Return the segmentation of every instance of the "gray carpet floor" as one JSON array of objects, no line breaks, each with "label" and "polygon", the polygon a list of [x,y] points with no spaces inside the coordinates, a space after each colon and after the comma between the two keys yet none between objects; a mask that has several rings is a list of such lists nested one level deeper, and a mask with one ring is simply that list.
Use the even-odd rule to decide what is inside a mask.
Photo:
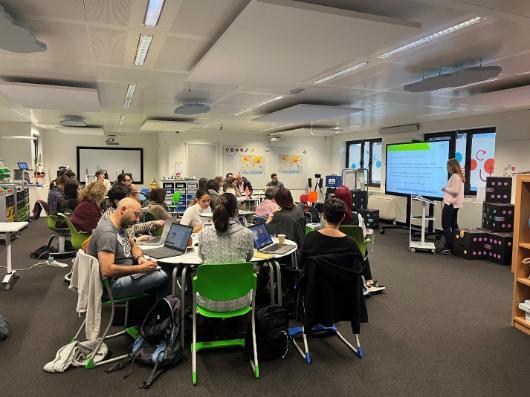
[{"label": "gray carpet floor", "polygon": [[[220,351],[201,353],[198,362],[199,372],[198,386],[191,385],[190,359],[160,377],[149,391],[138,390],[139,386],[149,373],[149,369],[135,366],[130,377],[124,380],[120,372],[108,374],[101,368],[90,370],[75,367],[62,374],[43,373],[42,366],[54,357],[58,348],[68,342],[80,323],[75,311],[76,295],[67,289],[63,281],[65,269],[41,267],[21,273],[21,278],[12,291],[0,290],[0,313],[11,321],[12,334],[8,340],[0,343],[0,396],[65,395],[123,395],[138,394],[161,395],[402,395],[499,396],[530,395],[530,338],[511,327],[512,275],[507,267],[484,261],[469,261],[455,257],[408,252],[406,231],[392,230],[383,235],[377,235],[371,262],[374,275],[389,288],[385,294],[368,299],[369,323],[362,327],[361,339],[365,353],[363,360],[355,357],[333,337],[309,340],[314,362],[308,367],[292,348],[284,359],[261,363],[261,379],[255,380],[240,351]],[[44,220],[38,220],[14,244],[14,263],[17,268],[28,267],[36,261],[29,258],[28,253],[47,242],[48,233]],[[128,348],[125,338],[111,344],[112,351],[120,353]],[[5,248],[0,246],[0,265],[5,265]],[[342,324],[343,333],[351,338],[347,324]]]}]

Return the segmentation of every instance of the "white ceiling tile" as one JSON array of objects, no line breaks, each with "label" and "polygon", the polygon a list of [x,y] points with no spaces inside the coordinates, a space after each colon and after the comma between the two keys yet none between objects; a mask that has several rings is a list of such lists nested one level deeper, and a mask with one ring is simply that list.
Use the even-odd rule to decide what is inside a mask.
[{"label": "white ceiling tile", "polygon": [[87,20],[102,23],[127,26],[129,21],[130,11],[132,0],[84,0],[85,4]]},{"label": "white ceiling tile", "polygon": [[90,43],[93,61],[97,63],[120,65],[124,63],[124,53],[127,40],[127,32],[118,30],[90,27],[89,29],[90,39]]},{"label": "white ceiling tile", "polygon": [[203,41],[195,40],[191,40],[173,37],[168,37],[165,42],[162,50],[161,50],[155,63],[155,69],[158,69],[174,71],[187,71],[191,69],[205,44]]}]

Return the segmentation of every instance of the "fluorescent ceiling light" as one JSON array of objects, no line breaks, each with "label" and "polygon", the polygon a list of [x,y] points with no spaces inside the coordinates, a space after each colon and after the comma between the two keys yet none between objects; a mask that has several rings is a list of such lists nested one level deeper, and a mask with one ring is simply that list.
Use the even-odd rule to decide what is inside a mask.
[{"label": "fluorescent ceiling light", "polygon": [[16,135],[12,136],[5,136],[1,138],[6,139],[26,139],[33,140],[37,139],[36,137],[32,136],[27,136]]},{"label": "fluorescent ceiling light", "polygon": [[482,22],[486,19],[482,17],[475,17],[461,23],[447,28],[440,31],[424,37],[420,39],[397,48],[383,54],[377,57],[383,59],[408,50],[427,43],[439,38],[446,36],[455,32],[473,25],[480,22]]},{"label": "fluorescent ceiling light", "polygon": [[165,2],[165,0],[149,0],[148,2],[144,19],[144,25],[147,27],[156,27]]},{"label": "fluorescent ceiling light", "polygon": [[124,123],[127,116],[126,114],[121,114],[119,120],[119,125],[123,125],[123,123]]},{"label": "fluorescent ceiling light", "polygon": [[268,104],[281,99],[284,97],[282,96],[278,96],[273,98],[272,98],[259,103],[252,106],[242,111],[235,114],[233,115],[237,116],[241,115],[250,111],[261,106]]},{"label": "fluorescent ceiling light", "polygon": [[134,65],[138,66],[142,66],[145,62],[146,57],[148,53],[153,37],[148,35],[140,34],[140,37],[138,43],[137,50],[134,62]]},{"label": "fluorescent ceiling light", "polygon": [[132,97],[134,94],[136,88],[136,84],[129,84],[127,89],[125,97],[128,98],[132,98]]},{"label": "fluorescent ceiling light", "polygon": [[132,98],[125,98],[123,103],[123,107],[124,109],[128,109],[130,106],[130,105]]},{"label": "fluorescent ceiling light", "polygon": [[370,63],[368,62],[363,62],[358,64],[357,64],[330,75],[314,82],[314,84],[320,84],[330,80],[332,80],[336,78],[344,75],[359,69]]},{"label": "fluorescent ceiling light", "polygon": [[213,125],[221,123],[221,120],[217,120],[215,121],[207,122],[200,127],[202,128],[206,128]]}]

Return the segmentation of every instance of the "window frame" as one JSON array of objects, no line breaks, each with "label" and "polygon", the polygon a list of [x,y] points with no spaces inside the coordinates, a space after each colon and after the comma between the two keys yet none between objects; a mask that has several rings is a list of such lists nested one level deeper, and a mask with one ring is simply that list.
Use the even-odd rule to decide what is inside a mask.
[{"label": "window frame", "polygon": [[[493,127],[468,128],[461,130],[445,131],[441,132],[429,133],[424,133],[424,140],[427,141],[432,140],[432,138],[446,138],[450,141],[449,154],[449,158],[454,158],[456,150],[456,138],[458,134],[466,134],[466,150],[464,162],[465,174],[466,181],[464,194],[470,196],[477,196],[477,190],[471,190],[470,184],[471,168],[470,170],[471,158],[471,151],[474,135],[492,133],[496,133],[496,127],[492,126]],[[496,146],[496,135],[495,137],[495,148]]]},{"label": "window frame", "polygon": [[[368,170],[368,178],[367,185],[370,187],[380,187],[382,183],[374,183],[372,180],[372,169],[373,147],[373,143],[381,143],[381,156],[382,158],[383,145],[382,138],[374,138],[372,139],[367,139],[348,141],[346,143],[346,168],[349,168],[349,161],[350,145],[357,144],[361,145],[360,149],[361,159],[361,168]],[[367,164],[364,157],[365,148],[366,143],[369,145],[369,158]]]}]

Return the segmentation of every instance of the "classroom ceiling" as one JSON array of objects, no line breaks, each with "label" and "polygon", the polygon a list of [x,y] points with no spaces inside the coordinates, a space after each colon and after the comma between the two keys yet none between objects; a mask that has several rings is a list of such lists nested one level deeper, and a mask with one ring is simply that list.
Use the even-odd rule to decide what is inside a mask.
[{"label": "classroom ceiling", "polygon": [[[44,128],[56,128],[66,115],[82,116],[90,126],[103,127],[106,134],[152,134],[158,132],[141,130],[146,120],[175,121],[175,125],[191,122],[185,129],[222,133],[228,131],[269,134],[284,130],[284,135],[333,135],[357,130],[495,112],[529,107],[530,97],[522,90],[516,90],[517,99],[507,100],[514,88],[530,86],[530,1],[510,0],[250,0],[166,0],[157,26],[151,29],[143,25],[148,0],[0,0],[0,4],[13,17],[27,25],[48,48],[43,52],[21,54],[0,50],[0,121],[29,121]],[[419,93],[405,92],[403,86],[430,76],[480,64],[501,66],[504,70],[495,80],[466,86]],[[381,54],[475,17],[485,18],[482,22],[387,58],[379,58]],[[300,105],[351,108],[352,113],[307,111],[288,123],[280,117],[269,116]],[[134,66],[134,60],[140,34],[153,36],[144,66]],[[209,104],[210,112],[191,116],[174,113],[174,109],[186,103]],[[66,96],[64,86],[83,91],[74,103]],[[314,82],[350,66],[353,70],[338,77],[319,83]],[[137,85],[128,108],[122,107],[129,85]],[[311,132],[311,124],[324,124],[330,128],[318,128]],[[54,100],[47,100],[46,92],[54,92]],[[500,92],[501,104],[491,93]],[[100,105],[92,99],[96,89]]]}]

